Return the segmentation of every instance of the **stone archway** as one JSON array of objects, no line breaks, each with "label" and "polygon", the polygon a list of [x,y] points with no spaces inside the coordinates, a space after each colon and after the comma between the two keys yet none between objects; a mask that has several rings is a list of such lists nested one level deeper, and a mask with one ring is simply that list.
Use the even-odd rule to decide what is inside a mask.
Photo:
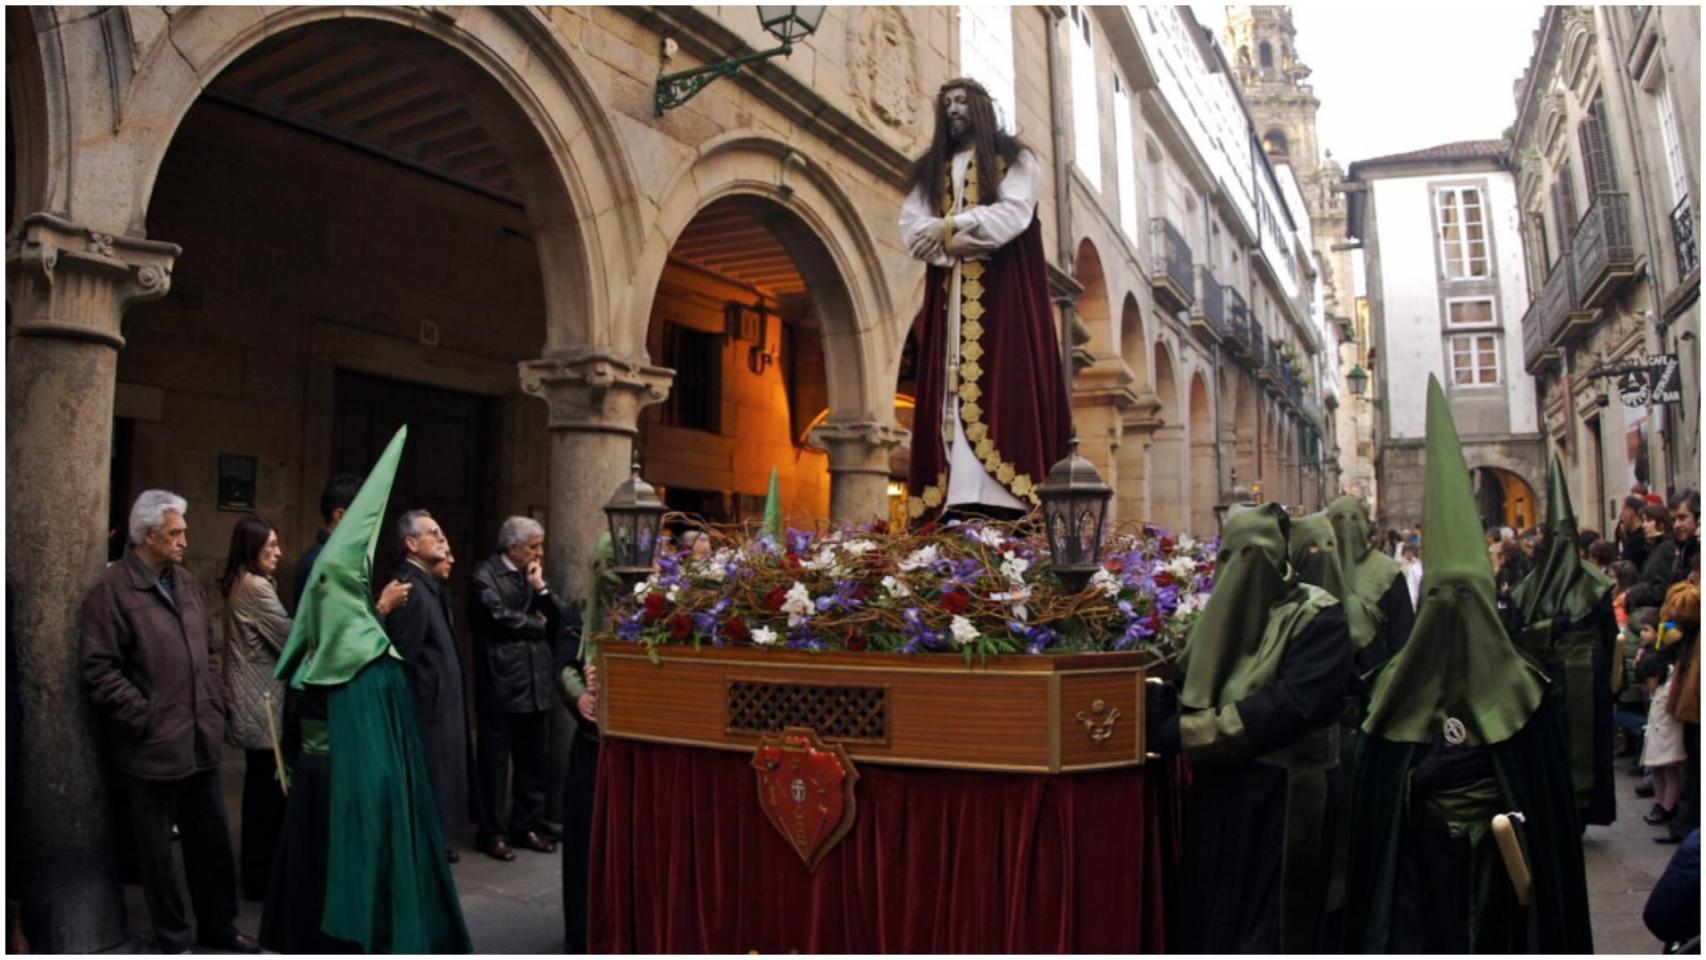
[{"label": "stone archway", "polygon": [[1508,526],[1520,532],[1536,525],[1540,520],[1539,503],[1533,486],[1519,473],[1503,467],[1482,465],[1470,467],[1483,527]]},{"label": "stone archway", "polygon": [[1186,457],[1186,411],[1180,403],[1172,352],[1165,340],[1157,340],[1154,346],[1154,363],[1155,391],[1160,403],[1157,414],[1160,424],[1155,430],[1149,463],[1151,507],[1150,521],[1183,530],[1190,525],[1189,500],[1185,485]]},{"label": "stone archway", "polygon": [[1210,389],[1203,373],[1197,372],[1191,375],[1189,394],[1189,441],[1190,455],[1188,488],[1190,495],[1189,503],[1190,531],[1194,536],[1209,537],[1215,533],[1215,517],[1213,509],[1219,498],[1219,489],[1212,403]]},{"label": "stone archway", "polygon": [[1120,316],[1120,358],[1130,382],[1129,387],[1134,399],[1132,407],[1122,418],[1122,440],[1117,454],[1116,515],[1120,520],[1147,519],[1151,516],[1147,466],[1153,453],[1153,432],[1159,423],[1155,418],[1156,401],[1151,382],[1149,343],[1142,314],[1135,296],[1128,293],[1123,301]]},{"label": "stone archway", "polygon": [[[806,440],[829,453],[829,515],[836,520],[854,521],[887,516],[891,453],[904,445],[908,435],[894,423],[896,368],[886,359],[889,348],[898,360],[908,325],[894,320],[894,303],[888,280],[868,266],[879,261],[875,247],[852,203],[827,173],[780,141],[746,132],[729,134],[709,142],[672,177],[664,192],[655,232],[670,239],[669,245],[653,244],[635,273],[649,319],[657,314],[656,304],[676,246],[698,216],[719,204],[733,204],[757,215],[785,251],[789,269],[796,272],[821,344],[821,353],[837,360],[819,365],[827,414]],[[631,336],[646,336],[650,321]]]},{"label": "stone archway", "polygon": [[1086,236],[1078,245],[1073,266],[1073,276],[1083,289],[1078,297],[1076,309],[1078,315],[1091,332],[1091,339],[1086,346],[1094,358],[1099,359],[1113,355],[1115,343],[1106,279],[1099,253],[1093,241]]}]

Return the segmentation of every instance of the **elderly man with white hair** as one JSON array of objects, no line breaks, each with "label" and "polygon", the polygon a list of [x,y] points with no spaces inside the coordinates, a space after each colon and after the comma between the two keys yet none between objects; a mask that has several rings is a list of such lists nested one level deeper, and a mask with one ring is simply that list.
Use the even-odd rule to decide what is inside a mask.
[{"label": "elderly man with white hair", "polygon": [[183,562],[187,546],[186,500],[166,490],[147,490],[138,497],[129,516],[129,547],[121,561],[108,565],[88,594],[81,611],[82,675],[96,709],[103,714],[138,855],[142,885],[160,953],[190,952],[190,931],[173,861],[172,828],[177,825],[200,945],[214,949],[255,953],[259,945],[237,929],[236,873],[219,770],[230,697],[213,659],[211,619],[201,584]]},{"label": "elderly man with white hair", "polygon": [[[547,753],[552,711],[556,699],[554,663],[558,645],[579,628],[579,606],[565,601],[548,589],[542,564],[545,529],[529,517],[512,516],[500,528],[497,552],[477,565],[471,577],[468,618],[472,627],[479,722],[476,754],[480,797],[480,848],[495,860],[514,860],[512,845],[550,854],[557,846],[541,833],[550,765]],[[506,782],[513,783],[513,806],[505,826]]]}]

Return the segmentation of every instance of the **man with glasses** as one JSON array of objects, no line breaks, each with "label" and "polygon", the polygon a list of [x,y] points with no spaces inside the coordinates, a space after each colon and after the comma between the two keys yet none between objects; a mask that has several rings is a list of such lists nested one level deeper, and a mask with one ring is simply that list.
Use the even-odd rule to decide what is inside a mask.
[{"label": "man with glasses", "polygon": [[[394,647],[403,655],[439,814],[448,841],[452,830],[472,821],[472,801],[469,727],[463,670],[446,581],[453,559],[449,542],[436,520],[425,510],[410,510],[400,517],[397,529],[404,558],[393,578],[411,586],[410,602],[384,618],[385,629]],[[453,848],[446,851],[451,863],[460,858]]]}]

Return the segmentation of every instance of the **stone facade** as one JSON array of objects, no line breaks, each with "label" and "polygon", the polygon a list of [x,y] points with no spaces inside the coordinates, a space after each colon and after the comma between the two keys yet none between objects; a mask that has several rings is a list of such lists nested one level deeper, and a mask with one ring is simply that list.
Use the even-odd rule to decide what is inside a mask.
[{"label": "stone facade", "polygon": [[1370,390],[1376,407],[1375,466],[1382,495],[1376,521],[1393,529],[1420,515],[1421,493],[1414,450],[1425,441],[1427,376],[1439,378],[1467,451],[1486,451],[1485,463],[1471,456],[1486,526],[1530,527],[1540,519],[1535,503],[1545,475],[1535,407],[1535,385],[1520,363],[1519,318],[1527,304],[1521,281],[1522,244],[1517,227],[1515,182],[1506,165],[1508,141],[1463,141],[1354,163],[1349,169],[1351,235],[1362,241],[1366,265],[1370,323],[1370,354],[1376,373]]},{"label": "stone facade", "polygon": [[[502,516],[526,512],[547,524],[550,577],[571,597],[585,593],[588,555],[637,443],[645,473],[684,505],[729,516],[748,513],[777,465],[788,511],[803,519],[892,516],[891,480],[906,451],[905,347],[925,274],[901,249],[896,224],[908,162],[928,141],[938,85],[977,64],[1046,172],[1039,215],[1075,362],[1074,415],[1086,451],[1118,491],[1118,517],[1212,533],[1215,504],[1260,481],[1268,498],[1313,510],[1322,496],[1303,476],[1314,389],[1296,382],[1320,357],[1310,242],[1243,115],[1223,54],[1184,8],[1020,8],[968,21],[947,7],[831,7],[811,38],[657,116],[658,75],[773,46],[750,7],[136,7],[8,9],[8,552],[32,559],[28,576],[10,577],[15,653],[24,669],[19,862],[35,865],[23,889],[38,948],[104,950],[122,939],[100,769],[76,672],[77,604],[109,551],[112,522],[142,488],[167,486],[190,498],[191,564],[211,581],[237,516],[254,509],[277,523],[289,564],[318,528],[317,491],[334,469],[359,468],[387,416],[413,422],[410,474],[459,525],[454,543],[465,564],[483,555]],[[253,495],[219,510],[221,462],[234,455],[254,465]],[[1235,299],[1263,354],[1224,327]]]},{"label": "stone facade", "polygon": [[[1517,117],[1510,163],[1519,175],[1530,304],[1524,320],[1524,363],[1538,380],[1548,453],[1559,454],[1582,525],[1608,529],[1633,483],[1663,494],[1700,486],[1699,299],[1699,8],[1644,6],[1638,7],[1549,7],[1541,21],[1531,62],[1517,89]],[[1680,361],[1682,402],[1671,405],[1625,404],[1616,370],[1642,366],[1649,354],[1674,353]]]}]

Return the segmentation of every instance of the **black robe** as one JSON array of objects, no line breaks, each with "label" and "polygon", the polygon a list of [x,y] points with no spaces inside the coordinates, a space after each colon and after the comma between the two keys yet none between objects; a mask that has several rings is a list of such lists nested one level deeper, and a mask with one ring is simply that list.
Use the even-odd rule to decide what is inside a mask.
[{"label": "black robe", "polygon": [[[1191,765],[1189,786],[1182,804],[1183,847],[1176,888],[1168,897],[1174,920],[1168,924],[1169,952],[1210,953],[1271,953],[1286,949],[1319,951],[1330,868],[1330,841],[1340,809],[1338,768],[1328,769],[1312,836],[1291,838],[1294,852],[1309,854],[1293,864],[1292,876],[1281,879],[1287,845],[1289,776],[1287,770],[1251,758],[1239,762]],[[1333,606],[1321,612],[1288,643],[1273,681],[1236,704],[1254,758],[1335,727],[1349,678],[1353,651],[1342,606]],[[1282,944],[1282,914],[1294,913],[1294,943]]]},{"label": "black robe", "polygon": [[[1345,953],[1589,953],[1593,951],[1583,856],[1565,743],[1551,698],[1540,705],[1525,727],[1503,743],[1481,747],[1402,743],[1371,735],[1364,738],[1357,764],[1356,803],[1352,815],[1352,845],[1342,948]],[[1517,826],[1534,885],[1529,906],[1520,906],[1490,830],[1477,838],[1455,835],[1428,810],[1428,798],[1478,785],[1493,793],[1491,805],[1475,814],[1473,823],[1488,823],[1492,812],[1521,812],[1525,819]]]},{"label": "black robe", "polygon": [[472,755],[464,668],[454,628],[448,588],[414,563],[402,562],[393,578],[414,585],[408,602],[385,617],[384,625],[391,642],[403,657],[441,822],[448,831],[473,820]]}]

